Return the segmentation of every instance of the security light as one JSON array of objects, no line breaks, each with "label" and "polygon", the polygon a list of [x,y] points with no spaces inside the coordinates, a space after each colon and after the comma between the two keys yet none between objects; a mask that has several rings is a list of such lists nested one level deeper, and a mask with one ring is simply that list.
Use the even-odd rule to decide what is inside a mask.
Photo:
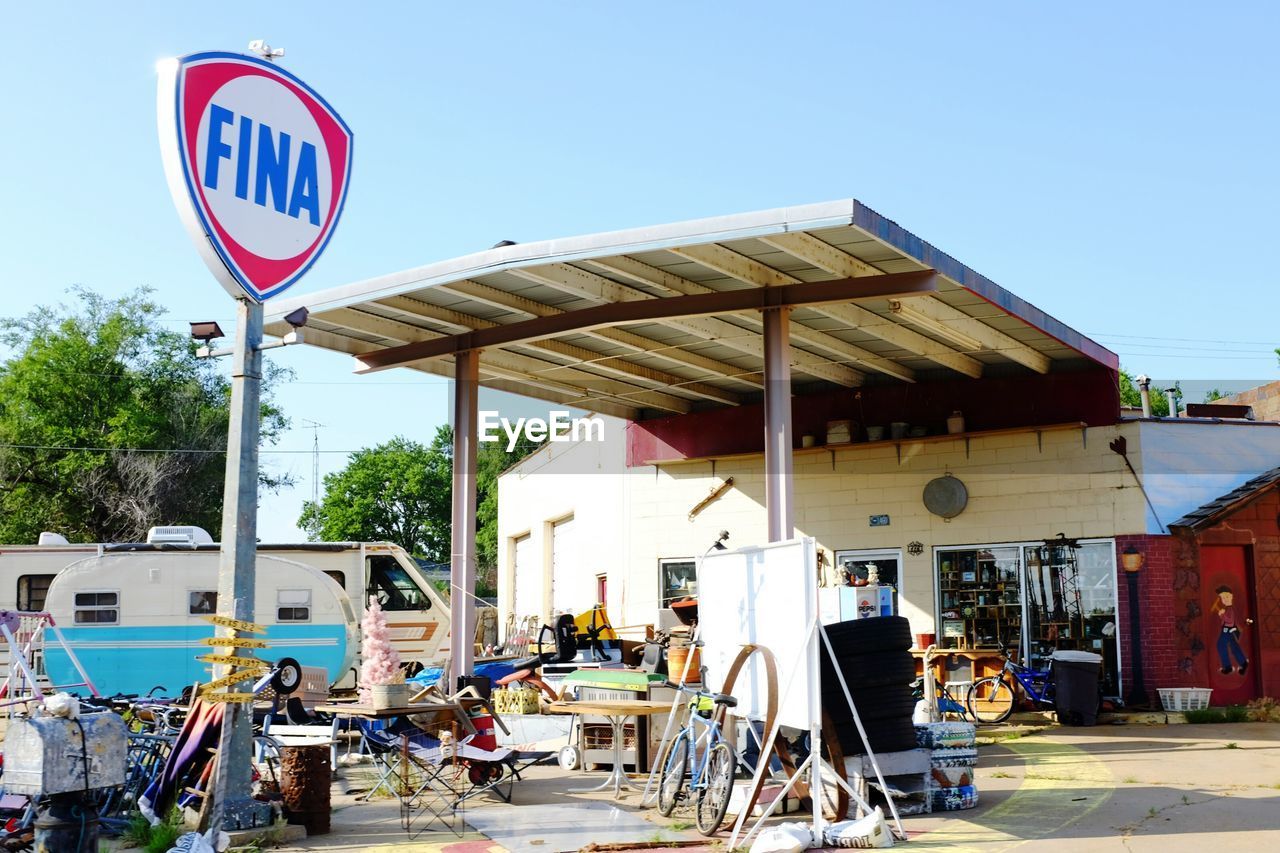
[{"label": "security light", "polygon": [[285,322],[295,329],[299,329],[307,325],[309,315],[308,308],[301,307],[284,316]]},{"label": "security light", "polygon": [[203,322],[190,322],[191,333],[191,337],[208,345],[210,341],[224,337],[224,333],[216,321],[207,321]]}]

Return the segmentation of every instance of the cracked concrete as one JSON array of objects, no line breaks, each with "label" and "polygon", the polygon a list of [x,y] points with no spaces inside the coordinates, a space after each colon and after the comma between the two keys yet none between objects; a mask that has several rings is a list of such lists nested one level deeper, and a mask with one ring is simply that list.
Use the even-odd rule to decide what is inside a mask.
[{"label": "cracked concrete", "polygon": [[[1053,727],[1029,736],[1004,740],[981,747],[977,776],[981,805],[973,810],[904,818],[911,840],[905,850],[993,853],[1015,849],[1051,853],[1209,853],[1213,851],[1273,851],[1280,848],[1280,724],[1249,723],[1241,724],[1157,726],[1121,725],[1074,729]],[[289,850],[359,850],[446,853],[490,853],[501,848],[459,823],[455,831],[427,832],[412,841],[400,827],[398,807],[393,799],[353,804],[350,797],[335,793],[334,834],[298,843]],[[598,800],[611,802],[607,796],[567,794],[583,780],[553,768],[536,768],[516,793],[515,802],[529,806],[529,824],[537,825],[540,804]],[[634,841],[701,840],[683,825],[662,820],[652,808],[639,811],[653,826]],[[723,850],[724,834],[713,844],[682,848],[681,853]],[[637,795],[630,795],[618,804],[625,812],[636,808]],[[478,800],[473,808],[489,807]]]}]

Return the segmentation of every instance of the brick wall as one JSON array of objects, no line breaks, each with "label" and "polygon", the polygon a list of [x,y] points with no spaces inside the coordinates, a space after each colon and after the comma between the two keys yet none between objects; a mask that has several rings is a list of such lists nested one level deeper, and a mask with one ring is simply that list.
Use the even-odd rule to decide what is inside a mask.
[{"label": "brick wall", "polygon": [[1222,398],[1214,402],[1220,404],[1233,404],[1248,405],[1253,408],[1255,419],[1259,421],[1280,421],[1280,380]]},{"label": "brick wall", "polygon": [[1122,556],[1127,547],[1134,546],[1144,555],[1145,561],[1137,576],[1141,639],[1140,645],[1145,685],[1149,698],[1155,696],[1156,687],[1193,686],[1196,678],[1187,671],[1191,640],[1198,635],[1197,626],[1188,621],[1188,602],[1196,600],[1198,583],[1190,582],[1186,573],[1190,561],[1188,545],[1171,536],[1132,535],[1117,537],[1118,594],[1117,598],[1121,657],[1123,664],[1122,689],[1127,698],[1134,682],[1136,667],[1130,609],[1129,578],[1123,569]]},{"label": "brick wall", "polygon": [[1254,616],[1260,655],[1259,677],[1262,695],[1280,697],[1280,493],[1272,491],[1249,503],[1221,522],[1197,536],[1198,542],[1205,545],[1243,545],[1247,547],[1246,559],[1251,559],[1254,579],[1254,595],[1248,609]]},{"label": "brick wall", "polygon": [[[1203,638],[1212,634],[1205,622],[1200,579],[1200,545],[1244,545],[1253,568],[1255,592],[1247,610],[1254,615],[1259,641],[1259,675],[1261,695],[1280,696],[1280,495],[1272,491],[1242,508],[1225,520],[1194,538],[1143,535],[1116,537],[1118,567],[1125,548],[1132,544],[1145,554],[1145,563],[1139,575],[1140,625],[1145,684],[1152,697],[1158,687],[1207,687],[1210,666],[1216,666],[1213,649],[1207,647]],[[1124,668],[1123,686],[1126,697],[1133,683],[1135,661],[1130,623],[1128,582],[1121,569],[1118,590],[1120,647]]]}]

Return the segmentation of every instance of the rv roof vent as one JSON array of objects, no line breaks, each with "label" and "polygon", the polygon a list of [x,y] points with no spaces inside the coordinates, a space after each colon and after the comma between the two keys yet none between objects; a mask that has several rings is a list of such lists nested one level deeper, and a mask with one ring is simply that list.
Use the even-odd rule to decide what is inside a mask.
[{"label": "rv roof vent", "polygon": [[69,541],[63,536],[57,533],[45,531],[39,534],[38,541],[38,546],[47,546],[70,545]]},{"label": "rv roof vent", "polygon": [[184,526],[160,526],[152,527],[147,533],[147,544],[186,544],[190,545],[203,544],[211,544],[213,540],[209,533],[198,526],[188,525]]}]

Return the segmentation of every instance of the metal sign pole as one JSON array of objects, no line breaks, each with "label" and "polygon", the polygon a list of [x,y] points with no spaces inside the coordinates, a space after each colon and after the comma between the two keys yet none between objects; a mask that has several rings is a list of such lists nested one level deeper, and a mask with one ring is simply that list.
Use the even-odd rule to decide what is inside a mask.
[{"label": "metal sign pole", "polygon": [[[231,395],[218,584],[217,614],[249,623],[254,620],[254,604],[260,403],[263,356],[261,350],[264,311],[261,303],[241,298],[237,302],[237,336],[232,356]],[[252,705],[247,703],[227,703],[219,739],[210,826],[212,830],[252,828],[266,805],[251,799],[252,742]],[[215,679],[229,675],[234,667],[219,664],[214,671]],[[230,628],[217,627],[216,634],[223,637],[238,637],[240,632]],[[239,656],[242,650],[231,647],[228,653]]]}]

